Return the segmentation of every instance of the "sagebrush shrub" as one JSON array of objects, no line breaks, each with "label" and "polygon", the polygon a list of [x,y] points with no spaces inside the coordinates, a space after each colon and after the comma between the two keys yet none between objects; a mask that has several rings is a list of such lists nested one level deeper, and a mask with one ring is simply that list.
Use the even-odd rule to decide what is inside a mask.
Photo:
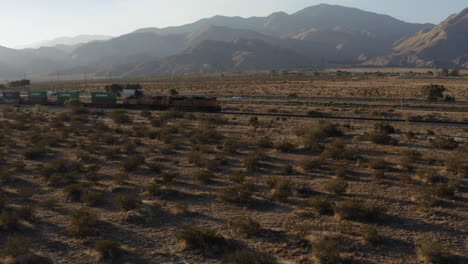
[{"label": "sagebrush shrub", "polygon": [[202,169],[197,171],[193,174],[193,178],[197,181],[204,183],[208,183],[209,182],[214,178],[214,173],[211,171],[206,169]]},{"label": "sagebrush shrub", "polygon": [[261,229],[261,227],[260,223],[249,217],[237,217],[230,222],[230,225],[234,232],[241,235],[249,236],[253,236],[258,234]]},{"label": "sagebrush shrub", "polygon": [[311,198],[310,198],[308,202],[309,207],[314,211],[319,214],[324,215],[333,213],[333,203],[325,196],[315,196]]},{"label": "sagebrush shrub", "polygon": [[274,146],[274,148],[278,151],[285,153],[290,153],[294,151],[295,149],[295,145],[290,142],[286,140],[284,140],[277,142]]},{"label": "sagebrush shrub", "polygon": [[129,116],[127,111],[125,110],[114,110],[110,115],[111,120],[112,120],[117,124],[123,124],[132,123],[133,121],[131,117]]},{"label": "sagebrush shrub", "polygon": [[94,246],[94,250],[99,254],[101,259],[109,259],[111,260],[118,256],[120,252],[120,243],[117,242],[112,240],[98,240]]},{"label": "sagebrush shrub", "polygon": [[121,162],[122,166],[125,171],[134,171],[141,165],[145,162],[145,159],[143,155],[134,155],[130,156]]},{"label": "sagebrush shrub", "polygon": [[437,136],[436,138],[432,139],[429,140],[430,144],[435,148],[447,150],[451,150],[456,149],[459,145],[459,143],[452,137],[447,137]]},{"label": "sagebrush shrub", "polygon": [[104,194],[102,192],[90,190],[85,190],[82,194],[81,199],[86,205],[91,206],[95,206],[101,203],[103,199]]},{"label": "sagebrush shrub", "polygon": [[215,231],[210,229],[204,229],[192,227],[181,231],[177,234],[177,238],[184,244],[185,249],[192,250],[196,250],[201,251],[205,255],[223,255],[231,251],[235,250],[235,246]]},{"label": "sagebrush shrub", "polygon": [[85,236],[94,234],[97,231],[98,219],[96,215],[88,209],[84,207],[80,209],[74,210],[70,213],[70,221],[69,230],[72,235],[77,236]]},{"label": "sagebrush shrub", "polygon": [[388,163],[385,159],[381,158],[374,158],[369,161],[369,167],[372,169],[386,169],[388,167]]},{"label": "sagebrush shrub", "polygon": [[302,168],[304,172],[309,173],[318,170],[322,166],[322,162],[320,159],[314,158],[306,158],[301,161],[301,168]]},{"label": "sagebrush shrub", "polygon": [[273,142],[271,138],[267,136],[266,136],[259,139],[255,142],[255,145],[261,148],[269,148],[273,147]]},{"label": "sagebrush shrub", "polygon": [[334,208],[335,216],[341,220],[372,221],[377,221],[382,219],[385,215],[385,209],[373,203],[364,202],[356,200],[346,200],[344,201],[336,202]]},{"label": "sagebrush shrub", "polygon": [[316,264],[317,263],[337,264],[340,263],[340,258],[338,248],[338,244],[336,240],[331,238],[323,238],[312,243],[313,251],[313,256],[315,260]]},{"label": "sagebrush shrub", "polygon": [[341,179],[333,179],[335,180],[330,180],[327,184],[326,182],[325,189],[326,191],[332,194],[341,195],[345,193],[346,193],[348,186],[349,186],[347,182]]},{"label": "sagebrush shrub", "polygon": [[375,227],[370,226],[368,227],[367,227],[363,230],[361,235],[365,243],[374,245],[380,243],[383,239],[382,235],[380,235],[378,231]]},{"label": "sagebrush shrub", "polygon": [[117,194],[114,198],[114,204],[116,208],[117,209],[123,211],[128,211],[133,210],[140,206],[142,202],[142,201],[139,195],[135,193],[124,193],[120,194]]},{"label": "sagebrush shrub", "polygon": [[244,158],[243,163],[245,169],[249,172],[255,172],[259,170],[261,166],[261,159],[255,153],[251,153],[246,157]]},{"label": "sagebrush shrub", "polygon": [[445,263],[449,264],[454,263],[452,264],[463,263],[458,260],[456,256],[453,255],[447,247],[440,242],[436,240],[426,237],[418,239],[416,243],[417,253],[418,258],[421,262],[426,264],[439,263]]},{"label": "sagebrush shrub", "polygon": [[276,201],[281,201],[283,202],[288,200],[292,193],[292,188],[291,181],[288,179],[283,178],[279,177],[275,177],[270,179],[268,184],[272,190],[272,199]]},{"label": "sagebrush shrub", "polygon": [[79,202],[83,193],[84,189],[84,186],[80,184],[73,184],[66,186],[63,190],[63,191],[68,199],[73,202]]},{"label": "sagebrush shrub", "polygon": [[176,180],[179,175],[179,173],[174,171],[163,171],[165,172],[161,173],[161,179],[163,183],[167,185],[172,184],[174,184]]},{"label": "sagebrush shrub", "polygon": [[254,187],[252,184],[246,183],[241,183],[243,184],[239,184],[222,188],[219,194],[220,199],[226,202],[235,203],[245,203],[249,201],[253,192]]},{"label": "sagebrush shrub", "polygon": [[235,137],[230,137],[223,140],[223,150],[230,153],[236,153],[238,148],[239,148],[239,139]]}]

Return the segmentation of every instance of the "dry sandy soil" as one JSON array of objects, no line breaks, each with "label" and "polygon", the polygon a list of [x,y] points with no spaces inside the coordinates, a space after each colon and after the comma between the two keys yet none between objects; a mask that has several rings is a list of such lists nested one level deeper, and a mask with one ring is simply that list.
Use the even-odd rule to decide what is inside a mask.
[{"label": "dry sandy soil", "polygon": [[324,97],[384,98],[425,99],[421,92],[422,86],[434,83],[446,86],[447,90],[446,94],[454,97],[460,101],[468,101],[468,78],[443,78],[439,79],[421,78],[408,79],[395,77],[277,77],[257,76],[250,76],[202,77],[149,78],[133,79],[99,80],[55,82],[34,82],[30,90],[54,90],[58,91],[67,90],[81,91],[85,92],[102,90],[105,85],[111,83],[141,83],[146,93],[161,94],[167,94],[170,89],[177,89],[180,94],[238,95],[268,95],[285,96],[291,94],[295,94],[299,96]]},{"label": "dry sandy soil", "polygon": [[[9,225],[5,217],[1,218],[0,243],[7,249],[9,238],[21,235],[31,239],[30,247],[17,255],[34,259],[29,252],[48,259],[50,263],[76,264],[95,263],[200,263],[250,263],[254,257],[247,261],[228,257],[235,252],[228,244],[273,256],[280,263],[326,263],[357,263],[427,263],[428,250],[436,260],[466,261],[468,206],[466,172],[468,131],[465,127],[415,125],[410,123],[393,124],[397,132],[389,136],[399,141],[398,145],[382,145],[371,142],[365,135],[373,130],[375,122],[342,122],[337,125],[343,136],[322,138],[319,143],[336,152],[305,149],[304,138],[322,127],[316,119],[251,118],[243,116],[226,116],[215,114],[187,114],[181,119],[167,113],[152,112],[150,117],[143,117],[142,111],[127,112],[133,123],[118,124],[110,118],[110,111],[95,110],[81,115],[67,110],[36,108],[18,110],[1,106],[0,138],[2,181],[1,191],[6,200],[4,212],[30,205],[34,212]],[[382,78],[371,82],[367,80],[272,80],[267,79],[222,81],[190,79],[142,81],[144,87],[156,92],[165,92],[170,88],[177,88],[183,93],[284,94],[293,92],[303,95],[326,96],[338,93],[342,96],[397,96],[396,87],[402,86],[406,97],[417,97],[417,87],[431,80],[406,80]],[[191,227],[213,230],[229,241],[217,240],[218,247],[208,242],[192,244],[180,238],[181,231]],[[99,220],[89,231],[79,235],[73,233],[71,213],[86,206]],[[345,217],[337,209],[342,201],[358,200],[363,208],[367,201],[375,209],[372,214],[361,217]],[[81,166],[72,177],[64,171],[45,176],[43,166],[49,166],[56,160],[78,161]],[[81,183],[79,191],[90,190],[103,194],[95,203],[88,203],[68,197],[67,185]],[[96,242],[104,239],[116,241],[120,246],[113,258],[102,259],[94,248]],[[460,145],[459,150],[446,150],[433,147],[429,141],[437,136],[454,136]],[[466,80],[436,81],[447,85],[450,93],[468,101]],[[115,204],[116,197],[123,193],[131,193],[141,198],[141,202],[127,210]],[[235,228],[239,216],[250,217],[260,225],[247,235],[246,230]],[[122,174],[122,161],[140,154],[145,158],[138,167]],[[321,213],[312,204],[313,197],[324,197],[329,212]],[[401,159],[405,150],[414,150],[421,154],[407,166]],[[212,170],[214,174],[205,182],[193,178],[201,168]],[[458,175],[446,167],[446,160],[454,159],[452,153],[457,153],[459,170]],[[257,171],[248,172],[244,162],[251,155],[260,163]],[[27,151],[42,144],[46,146],[47,154],[29,157]],[[347,183],[346,191],[336,193],[326,186],[332,182]],[[377,157],[387,162],[382,171],[371,169]],[[269,136],[276,148],[257,144],[265,136]],[[239,202],[228,201],[241,191],[248,191]],[[12,253],[4,252],[1,263],[13,262]],[[304,168],[303,163],[311,158],[316,163],[310,170]],[[226,188],[243,184],[233,195]],[[167,172],[176,172],[177,176],[170,182]],[[163,167],[158,172],[151,164]],[[460,260],[451,260],[455,254]],[[341,173],[336,168],[346,168]],[[421,239],[428,243],[418,244]]]}]

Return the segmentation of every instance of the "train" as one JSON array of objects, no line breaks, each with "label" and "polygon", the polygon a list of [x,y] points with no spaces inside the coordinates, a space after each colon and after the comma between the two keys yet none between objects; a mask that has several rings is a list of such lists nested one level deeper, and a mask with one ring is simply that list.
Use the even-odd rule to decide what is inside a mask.
[{"label": "train", "polygon": [[220,112],[221,108],[220,104],[216,97],[201,95],[183,95],[179,96],[153,95],[146,95],[142,90],[136,89],[126,89],[119,93],[107,92],[93,92],[86,97],[79,92],[60,92],[38,91],[29,91],[26,96],[22,96],[21,92],[13,91],[3,92],[1,102],[5,104],[22,105],[20,104],[39,105],[65,105],[70,102],[80,105],[99,108],[140,108],[160,110],[176,109],[186,111]]}]

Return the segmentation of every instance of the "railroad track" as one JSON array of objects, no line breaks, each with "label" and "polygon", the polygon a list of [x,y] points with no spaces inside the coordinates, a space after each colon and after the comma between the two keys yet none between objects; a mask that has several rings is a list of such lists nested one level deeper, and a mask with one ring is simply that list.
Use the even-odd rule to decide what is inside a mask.
[{"label": "railroad track", "polygon": [[400,123],[405,123],[410,122],[411,124],[426,125],[434,125],[451,126],[468,127],[468,123],[464,122],[442,121],[427,121],[419,120],[409,121],[402,119],[390,119],[374,118],[352,117],[328,116],[314,116],[294,114],[284,114],[262,113],[256,113],[234,112],[218,112],[217,114],[233,115],[252,116],[276,117],[291,118],[317,119],[322,120],[337,120],[356,121],[377,122]]},{"label": "railroad track", "polygon": [[[468,127],[468,123],[464,122],[444,121],[435,121],[413,120],[410,121],[402,119],[390,119],[378,118],[356,117],[332,116],[315,116],[295,114],[260,113],[236,112],[223,112],[225,111],[218,112],[196,111],[185,111],[187,112],[206,113],[217,114],[230,115],[268,117],[295,118],[311,119],[328,120],[338,120],[353,121],[376,122],[401,123],[405,123],[410,122],[411,124],[424,125],[438,125],[445,126]],[[164,110],[156,110],[151,108],[143,107],[134,107],[130,108],[124,108],[130,110],[140,110],[161,111],[166,111]],[[99,107],[94,107],[87,105],[88,108],[93,109],[106,109],[110,110],[115,109],[122,109],[124,106],[118,107],[111,107],[103,108]],[[47,107],[52,107],[57,109],[61,109],[66,108],[66,106],[54,105],[44,105]],[[29,108],[36,106],[33,104],[21,104],[21,106],[31,107]],[[4,105],[7,106],[8,104],[0,103],[0,105]]]}]

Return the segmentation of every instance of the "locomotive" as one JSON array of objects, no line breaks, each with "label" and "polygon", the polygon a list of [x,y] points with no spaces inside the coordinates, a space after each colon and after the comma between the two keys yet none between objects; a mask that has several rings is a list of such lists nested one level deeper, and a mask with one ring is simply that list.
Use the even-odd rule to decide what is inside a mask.
[{"label": "locomotive", "polygon": [[88,96],[84,96],[78,92],[62,92],[32,91],[28,92],[26,96],[22,97],[20,92],[3,92],[2,103],[7,104],[61,105],[65,105],[68,102],[73,101],[85,106],[103,108],[148,108],[158,110],[177,109],[185,111],[196,111],[217,112],[221,112],[221,107],[216,97],[201,95],[177,96],[153,95],[146,95],[142,90],[136,89],[124,89],[120,94],[109,92],[93,92]]}]

